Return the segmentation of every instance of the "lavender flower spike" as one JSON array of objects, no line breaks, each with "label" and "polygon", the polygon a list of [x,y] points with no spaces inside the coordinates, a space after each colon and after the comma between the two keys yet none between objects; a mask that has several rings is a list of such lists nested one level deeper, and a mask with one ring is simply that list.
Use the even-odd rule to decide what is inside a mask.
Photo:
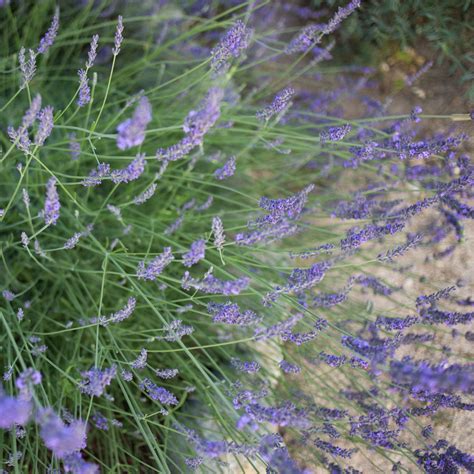
[{"label": "lavender flower spike", "polygon": [[88,82],[89,80],[87,76],[87,72],[81,68],[78,72],[80,82],[79,83],[79,96],[77,100],[77,104],[79,107],[83,107],[89,103],[91,99],[90,92],[90,88]]},{"label": "lavender flower spike", "polygon": [[0,413],[2,414],[0,417],[0,428],[5,429],[9,429],[17,425],[23,426],[27,423],[32,411],[31,401],[29,401],[18,398],[7,396],[4,393],[0,392]]},{"label": "lavender flower spike", "polygon": [[38,54],[45,54],[48,50],[53,44],[58,32],[59,24],[59,9],[56,9],[55,13],[52,20],[51,24],[45,35],[41,38],[39,46],[37,50]]},{"label": "lavender flower spike", "polygon": [[18,57],[20,69],[22,76],[20,88],[24,89],[32,79],[36,71],[36,56],[33,50],[29,49],[29,58],[27,61],[25,54],[25,49],[26,48],[22,47],[19,52]]},{"label": "lavender flower spike", "polygon": [[214,216],[212,222],[212,232],[214,236],[214,244],[219,251],[222,251],[225,241],[224,229],[223,226],[222,221],[219,216]]},{"label": "lavender flower spike", "polygon": [[137,269],[137,275],[138,279],[151,280],[155,280],[162,272],[166,266],[174,260],[174,257],[171,250],[171,247],[165,247],[163,253],[154,258],[147,266],[144,261],[140,262]]},{"label": "lavender flower spike", "polygon": [[205,257],[205,240],[199,239],[192,243],[189,252],[183,255],[183,266],[190,267],[197,263]]},{"label": "lavender flower spike", "polygon": [[51,133],[53,128],[53,108],[50,106],[46,106],[48,107],[43,108],[39,114],[39,125],[38,130],[35,136],[35,145],[42,146]]},{"label": "lavender flower spike", "polygon": [[216,47],[211,51],[211,67],[215,74],[221,74],[226,72],[230,66],[231,57],[238,58],[243,51],[248,47],[251,34],[251,32],[241,20],[238,20],[226,33]]},{"label": "lavender flower spike", "polygon": [[70,454],[77,452],[86,447],[86,424],[80,420],[75,420],[68,425],[65,425],[61,418],[50,409],[42,409],[38,416],[38,423],[41,427],[40,434],[46,446],[59,458],[63,458]]},{"label": "lavender flower spike", "polygon": [[89,69],[92,67],[95,61],[97,54],[97,50],[99,38],[99,34],[95,34],[92,38],[90,45],[90,48],[88,54],[88,59],[86,63],[86,68]]},{"label": "lavender flower spike", "polygon": [[124,182],[125,183],[138,179],[144,171],[146,162],[144,154],[138,154],[136,157],[126,168],[112,171],[111,176],[112,181],[116,184]]},{"label": "lavender flower spike", "polygon": [[114,42],[113,55],[116,56],[120,53],[121,46],[123,39],[123,33],[122,35],[124,28],[123,23],[123,19],[121,15],[119,15],[118,18],[115,36]]},{"label": "lavender flower spike", "polygon": [[291,100],[295,93],[295,89],[289,87],[284,89],[277,94],[270,105],[259,111],[256,114],[257,119],[264,121],[268,121],[272,117],[280,113],[290,105]]},{"label": "lavender flower spike", "polygon": [[235,156],[231,156],[228,160],[224,165],[224,166],[216,170],[214,173],[215,178],[219,180],[223,180],[230,177],[235,173],[236,167],[236,160]]},{"label": "lavender flower spike", "polygon": [[59,196],[56,187],[56,178],[52,176],[49,180],[47,184],[47,191],[43,214],[46,225],[55,225],[59,217],[60,205]]},{"label": "lavender flower spike", "polygon": [[119,124],[117,128],[118,133],[117,140],[117,147],[122,150],[124,150],[142,144],[145,138],[146,127],[152,118],[152,112],[151,105],[147,97],[143,96],[139,101],[132,117]]}]

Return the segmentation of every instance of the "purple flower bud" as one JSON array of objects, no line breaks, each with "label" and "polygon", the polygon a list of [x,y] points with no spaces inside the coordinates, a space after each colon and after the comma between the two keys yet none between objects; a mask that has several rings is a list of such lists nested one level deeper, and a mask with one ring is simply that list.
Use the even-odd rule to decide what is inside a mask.
[{"label": "purple flower bud", "polygon": [[292,373],[295,374],[302,372],[300,367],[285,360],[283,360],[279,362],[279,366],[282,370],[284,372],[288,374]]},{"label": "purple flower bud", "polygon": [[59,24],[59,9],[56,9],[55,13],[52,20],[51,24],[45,35],[41,38],[39,46],[37,50],[38,54],[45,54],[48,50],[53,44],[58,32]]},{"label": "purple flower bud", "polygon": [[320,135],[320,140],[322,144],[328,141],[332,142],[341,140],[350,132],[352,128],[350,124],[345,125],[340,127],[330,127],[327,131],[323,131]]},{"label": "purple flower bud", "polygon": [[187,267],[191,267],[197,263],[201,260],[205,258],[205,251],[206,245],[205,240],[199,239],[192,243],[189,251],[183,255],[183,265]]},{"label": "purple flower bud", "polygon": [[140,205],[151,199],[155,192],[157,187],[156,183],[153,183],[142,193],[135,197],[133,201],[135,205]]},{"label": "purple flower bud", "polygon": [[50,105],[41,110],[38,117],[39,119],[39,125],[37,133],[36,133],[34,141],[36,145],[41,146],[43,145],[45,141],[50,135],[52,131],[53,127],[53,109]]},{"label": "purple flower bud", "polygon": [[30,401],[12,397],[10,397],[1,392],[0,393],[0,413],[2,414],[0,417],[0,428],[5,429],[10,429],[17,425],[23,426],[27,424],[32,411],[32,405]]},{"label": "purple flower bud", "polygon": [[23,89],[27,86],[32,79],[36,71],[36,55],[34,51],[30,49],[29,52],[29,59],[27,60],[25,56],[25,49],[26,48],[22,47],[19,52],[18,56],[20,69],[22,75],[20,88]]},{"label": "purple flower bud", "polygon": [[92,68],[93,65],[95,61],[97,54],[97,50],[99,38],[99,34],[95,34],[92,38],[90,45],[90,48],[88,54],[88,59],[86,63],[86,67],[87,69]]},{"label": "purple flower bud", "polygon": [[208,303],[207,309],[210,314],[213,315],[213,322],[216,322],[234,325],[245,326],[254,324],[263,319],[254,312],[250,310],[246,310],[241,313],[239,306],[235,303],[228,302],[224,303],[218,303],[212,302]]},{"label": "purple flower bud", "polygon": [[89,80],[87,76],[87,72],[81,68],[78,72],[80,82],[79,83],[79,95],[77,100],[77,104],[79,107],[83,107],[89,103],[91,99],[90,95],[91,91],[88,84]]},{"label": "purple flower bud", "polygon": [[120,53],[121,46],[123,39],[123,32],[124,28],[123,23],[123,19],[121,15],[118,16],[117,24],[114,41],[114,45],[113,52],[114,56],[116,56]]},{"label": "purple flower bud", "polygon": [[233,58],[238,58],[248,46],[250,40],[251,32],[241,20],[238,20],[225,34],[215,48],[211,52],[211,67],[215,74],[224,74],[230,67],[230,60]]},{"label": "purple flower bud", "polygon": [[71,156],[71,160],[75,161],[80,158],[81,148],[80,143],[77,141],[75,133],[70,133],[68,136],[69,140],[70,138],[69,145],[69,149]]},{"label": "purple flower bud", "polygon": [[116,366],[114,365],[109,368],[101,370],[95,367],[93,367],[87,371],[81,372],[82,379],[79,383],[79,387],[81,392],[87,394],[91,396],[101,396],[104,392],[106,387],[109,385],[116,374]]},{"label": "purple flower bud", "polygon": [[116,184],[123,183],[127,183],[134,180],[138,179],[144,172],[146,163],[144,154],[138,154],[134,160],[125,168],[118,170],[113,170],[111,173],[111,177],[112,181]]},{"label": "purple flower bud", "polygon": [[82,181],[82,185],[88,187],[96,186],[102,183],[102,179],[110,175],[110,165],[105,163],[100,163],[95,170],[91,171],[88,177]]},{"label": "purple flower bud", "polygon": [[139,370],[146,368],[147,356],[148,355],[146,349],[142,348],[140,353],[136,360],[131,364],[134,369]]},{"label": "purple flower bud", "polygon": [[145,261],[140,262],[137,269],[137,277],[140,279],[150,280],[154,280],[161,274],[165,267],[169,265],[174,259],[172,252],[171,247],[165,247],[163,253],[154,258],[148,265],[145,265]]},{"label": "purple flower bud", "polygon": [[46,446],[59,458],[63,458],[86,447],[86,424],[80,420],[76,420],[66,426],[61,419],[50,409],[41,409],[37,417],[37,422],[40,427],[40,434]]},{"label": "purple flower bud", "polygon": [[47,189],[46,196],[43,213],[44,220],[46,225],[55,225],[60,215],[60,206],[59,196],[56,187],[56,177],[51,177],[48,182],[46,189]]},{"label": "purple flower bud", "polygon": [[233,358],[232,357],[231,362],[232,367],[241,372],[251,373],[255,373],[259,371],[261,367],[259,363],[255,361],[241,361],[241,360],[237,358]]},{"label": "purple flower bud", "polygon": [[36,94],[32,101],[30,106],[23,116],[22,121],[22,127],[26,129],[32,126],[38,117],[40,112],[41,108],[42,99],[40,94]]},{"label": "purple flower bud", "polygon": [[139,101],[132,117],[119,124],[117,128],[118,133],[117,140],[117,147],[122,150],[128,149],[142,144],[145,138],[145,133],[147,126],[152,119],[152,112],[151,105],[147,97],[143,96]]},{"label": "purple flower bud", "polygon": [[158,386],[152,382],[148,378],[144,378],[139,384],[139,388],[150,396],[154,400],[156,400],[165,405],[178,405],[178,400],[174,395],[164,388]]},{"label": "purple flower bud", "polygon": [[109,318],[105,321],[107,322],[118,323],[123,321],[129,318],[135,309],[136,305],[136,300],[133,296],[128,299],[126,306],[115,313],[111,314]]},{"label": "purple flower bud", "polygon": [[178,375],[179,372],[178,369],[155,369],[155,374],[159,377],[163,379],[169,379],[173,378]]},{"label": "purple flower bud", "polygon": [[296,91],[290,87],[281,91],[276,95],[271,104],[256,113],[257,118],[262,121],[267,121],[275,115],[279,114],[291,105],[290,103]]},{"label": "purple flower bud", "polygon": [[182,288],[186,290],[193,288],[204,292],[210,294],[237,295],[247,288],[250,282],[250,278],[246,277],[242,277],[234,280],[225,281],[214,277],[211,272],[207,274],[201,279],[196,279],[190,276],[189,272],[186,271],[182,279]]}]

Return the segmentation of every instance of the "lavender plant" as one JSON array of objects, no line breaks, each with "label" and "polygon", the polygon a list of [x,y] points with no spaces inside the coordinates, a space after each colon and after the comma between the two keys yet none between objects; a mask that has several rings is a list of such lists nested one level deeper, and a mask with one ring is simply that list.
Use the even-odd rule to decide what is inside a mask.
[{"label": "lavender plant", "polygon": [[[58,9],[50,2],[32,2],[27,16],[25,5],[2,5],[2,46],[0,246],[2,268],[0,310],[3,382],[0,388],[0,457],[8,472],[236,472],[306,473],[311,472],[461,472],[474,470],[474,457],[439,430],[438,418],[456,413],[465,420],[473,409],[474,367],[460,340],[472,341],[472,301],[460,281],[428,280],[423,294],[397,285],[396,278],[415,278],[418,268],[405,265],[415,253],[437,262],[452,257],[466,242],[463,222],[473,218],[472,195],[474,168],[463,148],[469,137],[450,129],[428,137],[421,126],[431,119],[471,124],[470,114],[427,115],[415,107],[404,115],[390,115],[390,103],[373,98],[374,71],[358,66],[347,73],[331,68],[331,34],[361,3],[355,0],[335,12],[326,24],[312,23],[296,28],[279,2],[244,2],[84,2]],[[358,104],[358,117],[346,110],[349,102]]]}]

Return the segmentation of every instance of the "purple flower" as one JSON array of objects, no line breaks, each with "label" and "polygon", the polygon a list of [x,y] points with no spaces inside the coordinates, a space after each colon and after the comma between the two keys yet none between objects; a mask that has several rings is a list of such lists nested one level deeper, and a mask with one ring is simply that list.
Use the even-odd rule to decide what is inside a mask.
[{"label": "purple flower", "polygon": [[99,429],[99,430],[108,431],[109,429],[108,419],[99,412],[95,412],[92,416],[92,420],[94,423],[95,427]]},{"label": "purple flower", "polygon": [[34,141],[37,146],[42,146],[51,133],[53,128],[53,109],[50,105],[41,110],[38,116],[39,120],[39,124],[37,133],[36,133]]},{"label": "purple flower", "polygon": [[116,366],[114,365],[109,368],[101,370],[95,367],[93,367],[87,371],[81,372],[82,379],[79,383],[79,387],[81,392],[87,394],[91,396],[101,396],[104,392],[106,387],[109,385],[116,374]]},{"label": "purple flower", "polygon": [[399,385],[407,387],[414,392],[425,391],[432,394],[437,393],[451,393],[455,392],[474,393],[474,365],[464,365],[456,364],[450,365],[443,363],[437,365],[424,361],[413,361],[410,357],[406,357],[401,361],[392,361],[390,364],[390,374],[394,382]]},{"label": "purple flower", "polygon": [[181,338],[194,332],[194,328],[189,325],[183,325],[181,320],[177,319],[179,320],[174,320],[169,323],[165,325],[163,329],[165,334],[164,336],[158,336],[154,339],[159,340],[164,340],[170,342],[175,342],[181,340]]},{"label": "purple flower", "polygon": [[82,185],[88,187],[96,186],[102,183],[102,180],[106,177],[110,175],[110,165],[106,163],[100,163],[96,170],[92,170],[87,178],[82,181]]},{"label": "purple flower", "polygon": [[20,88],[23,89],[27,86],[32,79],[36,71],[36,55],[33,50],[29,49],[29,59],[27,60],[25,56],[25,49],[26,48],[22,47],[19,52],[18,57],[20,70],[22,74]]},{"label": "purple flower", "polygon": [[355,278],[355,282],[361,286],[371,288],[375,294],[383,295],[387,296],[393,294],[393,289],[383,284],[378,278],[370,276],[361,275]]},{"label": "purple flower", "polygon": [[352,128],[350,124],[345,125],[340,127],[332,127],[325,131],[321,132],[320,136],[320,140],[322,144],[328,141],[340,141],[350,132]]},{"label": "purple flower", "polygon": [[282,219],[277,222],[261,226],[257,229],[249,232],[239,233],[235,234],[235,244],[242,246],[249,246],[261,242],[268,243],[288,237],[298,232],[298,227],[293,223],[285,219]]},{"label": "purple flower", "polygon": [[171,249],[171,247],[164,247],[163,253],[154,258],[148,265],[145,265],[145,261],[140,262],[137,269],[137,277],[140,279],[150,280],[154,280],[161,274],[165,267],[171,263],[174,259]]},{"label": "purple flower", "polygon": [[123,19],[121,15],[119,15],[118,18],[117,24],[114,41],[114,45],[113,52],[114,56],[116,56],[120,53],[121,46],[123,39],[123,32],[124,28],[123,23]]},{"label": "purple flower", "polygon": [[289,106],[292,99],[295,93],[295,89],[289,87],[284,89],[277,94],[270,105],[261,110],[257,111],[256,116],[259,120],[263,121],[267,121],[275,115],[279,114]]},{"label": "purple flower", "polygon": [[302,29],[300,33],[295,36],[290,42],[285,50],[285,54],[291,54],[297,52],[304,52],[308,50],[313,47],[320,42],[322,35],[322,29],[321,25],[314,24],[306,26]]},{"label": "purple flower", "polygon": [[75,161],[80,158],[81,148],[80,143],[77,141],[75,133],[70,133],[68,136],[69,140],[70,138],[69,145],[69,149],[71,156],[71,160]]},{"label": "purple flower", "polygon": [[56,187],[56,177],[51,177],[48,182],[46,188],[46,196],[43,213],[44,220],[46,225],[55,225],[60,215],[60,206],[59,196]]},{"label": "purple flower", "polygon": [[184,214],[178,216],[176,220],[169,225],[164,231],[165,236],[166,235],[170,235],[177,231],[182,225],[184,220]]},{"label": "purple flower", "polygon": [[333,456],[344,458],[350,458],[357,449],[349,449],[341,448],[330,443],[317,438],[314,442],[315,446],[325,452]]},{"label": "purple flower", "polygon": [[308,419],[306,410],[298,409],[294,404],[289,401],[285,401],[281,405],[273,407],[267,407],[257,403],[250,403],[244,407],[245,413],[237,423],[238,429],[241,429],[252,420],[259,423],[269,423],[281,426],[288,426],[298,428],[307,428],[311,425]]},{"label": "purple flower", "polygon": [[154,400],[156,400],[165,405],[178,405],[178,399],[170,392],[164,388],[160,387],[155,384],[148,378],[144,378],[139,384],[139,388],[150,396]]},{"label": "purple flower", "polygon": [[186,290],[193,288],[209,294],[222,294],[228,296],[233,295],[237,295],[247,288],[250,282],[250,278],[244,277],[226,281],[218,279],[208,272],[202,279],[196,279],[190,276],[189,272],[186,271],[182,279],[182,288]]},{"label": "purple flower", "polygon": [[150,199],[154,194],[156,190],[157,186],[156,183],[152,183],[148,188],[146,188],[144,192],[135,197],[133,201],[135,205],[140,205],[144,203]]},{"label": "purple flower", "polygon": [[16,144],[17,148],[24,153],[28,153],[31,146],[31,141],[29,137],[27,129],[20,127],[17,131],[14,127],[10,126],[8,128],[8,134],[12,142]]},{"label": "purple flower", "polygon": [[277,222],[286,216],[289,219],[296,219],[301,213],[307,200],[308,194],[314,189],[314,185],[310,184],[303,189],[303,190],[288,198],[278,199],[271,199],[264,197],[260,198],[259,206],[263,209],[268,212],[268,215],[260,219],[259,222],[270,223]]},{"label": "purple flower", "polygon": [[0,428],[5,429],[13,428],[16,424],[22,426],[27,424],[32,411],[32,406],[30,401],[12,397],[6,395],[0,391]]},{"label": "purple flower", "polygon": [[230,68],[230,60],[233,58],[238,58],[248,46],[250,40],[251,32],[241,20],[237,20],[233,26],[227,31],[218,44],[211,52],[211,67],[215,74],[223,74]]},{"label": "purple flower", "polygon": [[219,168],[220,169],[215,170],[214,174],[215,178],[219,180],[223,180],[228,178],[232,176],[235,172],[236,168],[236,160],[235,156],[231,156],[226,162],[223,167]]},{"label": "purple flower", "polygon": [[213,315],[213,322],[216,322],[234,325],[245,326],[254,324],[260,321],[262,319],[256,313],[250,310],[246,310],[241,313],[239,306],[235,303],[229,301],[225,303],[218,303],[212,302],[208,303],[207,309],[210,314]]},{"label": "purple flower", "polygon": [[45,35],[41,38],[39,46],[37,50],[38,54],[45,54],[48,50],[53,44],[58,32],[59,24],[59,9],[56,9],[55,13],[52,20],[51,24]]},{"label": "purple flower", "polygon": [[95,34],[92,38],[90,45],[90,48],[88,54],[88,59],[86,63],[86,67],[87,69],[92,68],[93,65],[95,61],[97,54],[97,50],[99,38],[99,34]]},{"label": "purple flower", "polygon": [[231,364],[233,368],[241,372],[250,373],[255,373],[259,371],[261,367],[259,363],[255,361],[241,361],[240,359],[236,358],[232,358],[231,360]]},{"label": "purple flower", "polygon": [[64,464],[64,468],[66,473],[70,472],[74,474],[99,474],[99,466],[95,464],[85,461],[82,456],[79,452],[75,452],[66,456],[63,460]]},{"label": "purple flower", "polygon": [[30,106],[23,116],[22,121],[22,127],[26,129],[32,126],[38,117],[41,109],[42,99],[40,94],[36,94],[32,101]]},{"label": "purple flower", "polygon": [[67,240],[64,245],[63,248],[69,250],[75,248],[79,241],[81,237],[84,237],[89,236],[93,228],[93,224],[89,224],[91,225],[88,225],[85,231],[75,233],[72,237]]},{"label": "purple flower", "polygon": [[220,115],[220,106],[224,95],[224,91],[217,87],[210,87],[206,96],[201,102],[197,110],[191,110],[188,114],[183,125],[183,130],[192,141],[197,145],[201,143],[204,136],[216,122]]},{"label": "purple flower", "polygon": [[379,254],[377,257],[378,260],[383,262],[384,261],[393,262],[395,258],[401,256],[409,250],[415,247],[421,243],[423,237],[420,233],[408,239],[409,240],[404,244],[402,244],[388,251],[384,254]]},{"label": "purple flower", "polygon": [[289,329],[281,331],[280,336],[283,341],[290,341],[299,346],[314,339],[314,338],[318,336],[322,329],[326,329],[327,325],[327,321],[323,319],[319,319],[314,325],[314,329],[308,332],[304,333],[298,332],[294,333]]},{"label": "purple flower", "polygon": [[111,173],[111,177],[112,181],[116,184],[123,183],[127,183],[134,180],[138,179],[144,171],[146,162],[144,154],[138,154],[134,160],[125,168],[118,170],[113,170]]},{"label": "purple flower", "polygon": [[301,368],[297,365],[289,362],[285,360],[283,360],[279,362],[279,366],[282,370],[284,372],[288,374],[292,373],[296,374],[301,372]]},{"label": "purple flower", "polygon": [[40,427],[40,435],[44,442],[47,448],[51,450],[57,458],[63,458],[86,447],[86,423],[80,420],[76,420],[67,425],[50,409],[41,409],[37,417],[37,422]]},{"label": "purple flower", "polygon": [[131,364],[134,369],[140,370],[146,368],[147,356],[148,355],[146,349],[142,348],[140,353],[136,360]]},{"label": "purple flower", "polygon": [[342,355],[343,356],[337,356],[332,354],[328,354],[323,351],[319,353],[319,359],[323,361],[327,364],[333,367],[339,367],[345,364],[347,360],[346,356]]},{"label": "purple flower", "polygon": [[42,377],[40,372],[32,368],[28,368],[22,372],[15,382],[16,387],[18,388],[21,394],[23,399],[30,399],[32,396],[32,386],[41,384]]},{"label": "purple flower", "polygon": [[304,269],[294,269],[288,278],[287,284],[281,287],[277,287],[274,291],[267,293],[264,299],[265,305],[271,305],[271,303],[277,299],[280,294],[288,294],[302,291],[303,290],[311,288],[321,281],[332,265],[332,261],[323,261],[313,264],[310,268]]},{"label": "purple flower", "polygon": [[127,303],[123,308],[116,312],[112,314],[107,318],[101,321],[101,325],[105,326],[109,324],[110,322],[115,323],[119,323],[129,318],[135,309],[136,305],[136,300],[134,297],[130,297],[127,302]]},{"label": "purple flower", "polygon": [[77,100],[77,104],[79,107],[83,107],[89,103],[91,99],[90,95],[91,91],[88,84],[89,80],[87,76],[87,71],[80,69],[78,72],[80,82],[79,83],[79,96]]},{"label": "purple flower", "polygon": [[353,13],[355,9],[359,7],[361,3],[361,0],[352,0],[344,7],[339,7],[336,13],[330,20],[327,25],[325,25],[323,29],[323,33],[327,35],[333,32],[337,29],[341,22]]},{"label": "purple flower", "polygon": [[14,293],[7,289],[2,291],[2,295],[6,301],[11,302],[16,296]]},{"label": "purple flower", "polygon": [[214,244],[216,248],[220,251],[222,252],[225,241],[224,229],[223,226],[222,221],[219,216],[215,216],[212,220],[212,232],[214,236]]},{"label": "purple flower", "polygon": [[119,124],[117,128],[118,133],[117,140],[117,147],[122,150],[128,149],[142,144],[145,138],[145,133],[147,126],[152,119],[152,110],[151,105],[147,97],[143,96],[139,101],[132,117]]},{"label": "purple flower", "polygon": [[173,378],[178,375],[179,372],[178,369],[155,369],[155,374],[159,377],[163,379],[169,379]]},{"label": "purple flower", "polygon": [[187,267],[191,267],[197,263],[201,260],[205,258],[205,251],[206,245],[205,240],[199,239],[192,243],[189,251],[183,255],[183,265]]}]

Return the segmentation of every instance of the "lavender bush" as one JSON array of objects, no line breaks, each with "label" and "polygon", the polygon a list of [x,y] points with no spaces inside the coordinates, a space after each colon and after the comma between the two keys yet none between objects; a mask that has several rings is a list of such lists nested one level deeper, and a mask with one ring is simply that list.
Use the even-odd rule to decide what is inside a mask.
[{"label": "lavender bush", "polygon": [[[362,2],[353,0],[320,24],[316,10],[306,15],[309,24],[296,26],[286,5],[262,0],[253,2],[58,2],[2,4],[1,191],[0,199],[1,271],[0,341],[3,382],[0,391],[0,457],[6,472],[227,472],[420,472],[439,473],[474,472],[474,457],[439,429],[439,418],[456,412],[467,419],[474,408],[474,368],[468,342],[472,342],[473,303],[459,275],[457,281],[426,281],[422,295],[395,282],[417,276],[414,254],[433,262],[451,258],[466,241],[464,222],[474,217],[472,204],[474,169],[466,152],[468,137],[453,125],[472,122],[465,110],[437,116],[425,114],[416,104],[404,115],[389,115],[394,96],[381,100],[374,95],[375,71],[362,67],[332,68],[332,34]],[[430,136],[422,126],[433,118],[448,124]]]}]

